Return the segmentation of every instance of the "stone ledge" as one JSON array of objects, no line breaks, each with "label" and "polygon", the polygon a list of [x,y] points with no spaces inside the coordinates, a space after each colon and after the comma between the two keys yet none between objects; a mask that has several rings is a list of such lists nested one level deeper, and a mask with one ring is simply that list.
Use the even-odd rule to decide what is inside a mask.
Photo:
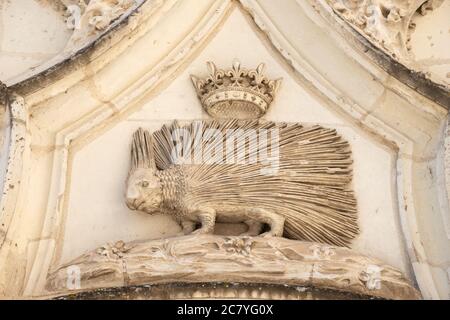
[{"label": "stone ledge", "polygon": [[[108,244],[84,255],[60,267],[49,275],[46,288],[49,295],[63,295],[105,288],[182,283],[235,283],[279,285],[306,287],[365,296],[369,298],[398,299],[420,299],[420,294],[398,270],[376,259],[361,255],[349,249],[330,246],[317,243],[296,241],[283,238],[245,237],[231,237],[212,235],[190,236],[142,242]],[[73,282],[78,273],[80,281],[78,290],[69,290],[67,285]]]}]

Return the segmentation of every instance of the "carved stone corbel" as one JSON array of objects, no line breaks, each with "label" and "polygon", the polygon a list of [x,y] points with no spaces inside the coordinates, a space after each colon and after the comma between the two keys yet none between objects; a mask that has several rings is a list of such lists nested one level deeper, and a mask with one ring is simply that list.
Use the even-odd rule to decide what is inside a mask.
[{"label": "carved stone corbel", "polygon": [[4,108],[7,104],[6,100],[7,98],[8,92],[7,94],[8,90],[7,85],[0,81],[0,106],[4,106]]},{"label": "carved stone corbel", "polygon": [[[269,285],[282,284],[289,286],[306,287],[343,292],[368,298],[399,299],[420,299],[420,294],[398,270],[376,259],[359,254],[349,249],[315,243],[290,240],[284,238],[244,237],[230,237],[214,235],[196,235],[143,242],[107,244],[60,267],[49,275],[47,285],[48,294],[55,296],[88,291],[100,288],[179,283],[233,283]],[[68,288],[69,283],[79,283],[79,288]],[[73,276],[80,278],[74,282]]]}]

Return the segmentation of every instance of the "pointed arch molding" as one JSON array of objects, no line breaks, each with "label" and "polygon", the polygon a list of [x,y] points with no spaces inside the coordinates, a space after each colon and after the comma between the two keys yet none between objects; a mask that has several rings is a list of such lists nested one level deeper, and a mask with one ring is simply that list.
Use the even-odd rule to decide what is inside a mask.
[{"label": "pointed arch molding", "polygon": [[[342,114],[350,121],[397,151],[396,168],[392,174],[397,186],[398,211],[411,264],[422,295],[426,298],[445,298],[448,289],[441,285],[449,259],[447,255],[449,239],[442,222],[449,211],[440,194],[446,190],[437,184],[435,174],[439,160],[439,149],[447,111],[385,73],[335,31],[334,26],[324,19],[306,2],[287,0],[286,4],[300,15],[298,28],[311,27],[311,32],[317,32],[333,51],[328,54],[329,62],[312,58],[315,50],[327,50],[321,43],[303,43],[302,37],[295,34],[295,21],[277,19],[279,13],[274,1],[260,0],[208,0],[200,3],[196,0],[168,0],[164,1],[148,1],[141,6],[139,14],[130,17],[127,24],[117,29],[69,64],[50,75],[16,87],[16,91],[21,97],[22,117],[20,130],[26,138],[19,147],[10,146],[11,163],[21,164],[8,167],[8,174],[19,178],[26,176],[16,188],[6,191],[1,203],[2,209],[0,236],[0,270],[14,270],[17,276],[12,279],[0,273],[0,295],[13,296],[42,296],[48,272],[56,267],[60,254],[59,240],[64,233],[64,224],[73,155],[91,140],[138,109],[143,101],[152,98],[175,77],[211,39],[233,10],[241,10],[249,17],[261,38],[282,61],[288,64],[301,82],[313,91],[324,103]],[[368,87],[384,85],[377,99],[366,99],[366,93],[353,90],[351,81],[337,86],[339,76],[346,76],[345,69],[349,64],[357,66],[370,80]],[[111,81],[110,73],[121,64],[129,66],[120,78]],[[179,31],[167,32],[166,26],[183,16]],[[78,95],[76,106],[66,101],[65,95],[73,98]],[[335,72],[326,75],[321,68],[332,66]],[[10,202],[21,203],[19,207],[11,206]],[[17,152],[15,148],[24,148],[24,152]],[[45,202],[32,200],[33,198],[45,199]]]}]

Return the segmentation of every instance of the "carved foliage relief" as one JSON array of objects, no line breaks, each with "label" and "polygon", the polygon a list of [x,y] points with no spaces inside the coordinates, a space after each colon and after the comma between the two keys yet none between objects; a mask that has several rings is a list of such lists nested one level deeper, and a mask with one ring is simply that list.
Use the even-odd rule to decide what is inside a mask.
[{"label": "carved foliage relief", "polygon": [[61,0],[66,8],[66,23],[68,28],[74,30],[72,37],[67,46],[69,48],[75,45],[79,45],[81,41],[86,41],[95,37],[99,34],[104,31],[116,20],[129,11],[141,4],[145,0]]},{"label": "carved foliage relief", "polygon": [[438,1],[432,0],[326,0],[336,13],[370,39],[383,47],[388,53],[392,54],[395,59],[408,58],[408,44],[410,31],[415,27],[411,20],[416,11],[423,15],[438,5]]}]

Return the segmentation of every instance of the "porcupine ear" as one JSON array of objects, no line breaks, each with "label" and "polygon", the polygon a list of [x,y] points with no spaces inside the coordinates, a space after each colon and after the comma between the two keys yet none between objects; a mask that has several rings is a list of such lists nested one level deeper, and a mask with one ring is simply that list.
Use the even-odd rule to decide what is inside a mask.
[{"label": "porcupine ear", "polygon": [[140,128],[133,134],[133,138],[131,152],[131,171],[141,168],[153,170],[156,170],[155,160],[154,156],[153,145],[153,138],[151,134],[146,130]]}]

